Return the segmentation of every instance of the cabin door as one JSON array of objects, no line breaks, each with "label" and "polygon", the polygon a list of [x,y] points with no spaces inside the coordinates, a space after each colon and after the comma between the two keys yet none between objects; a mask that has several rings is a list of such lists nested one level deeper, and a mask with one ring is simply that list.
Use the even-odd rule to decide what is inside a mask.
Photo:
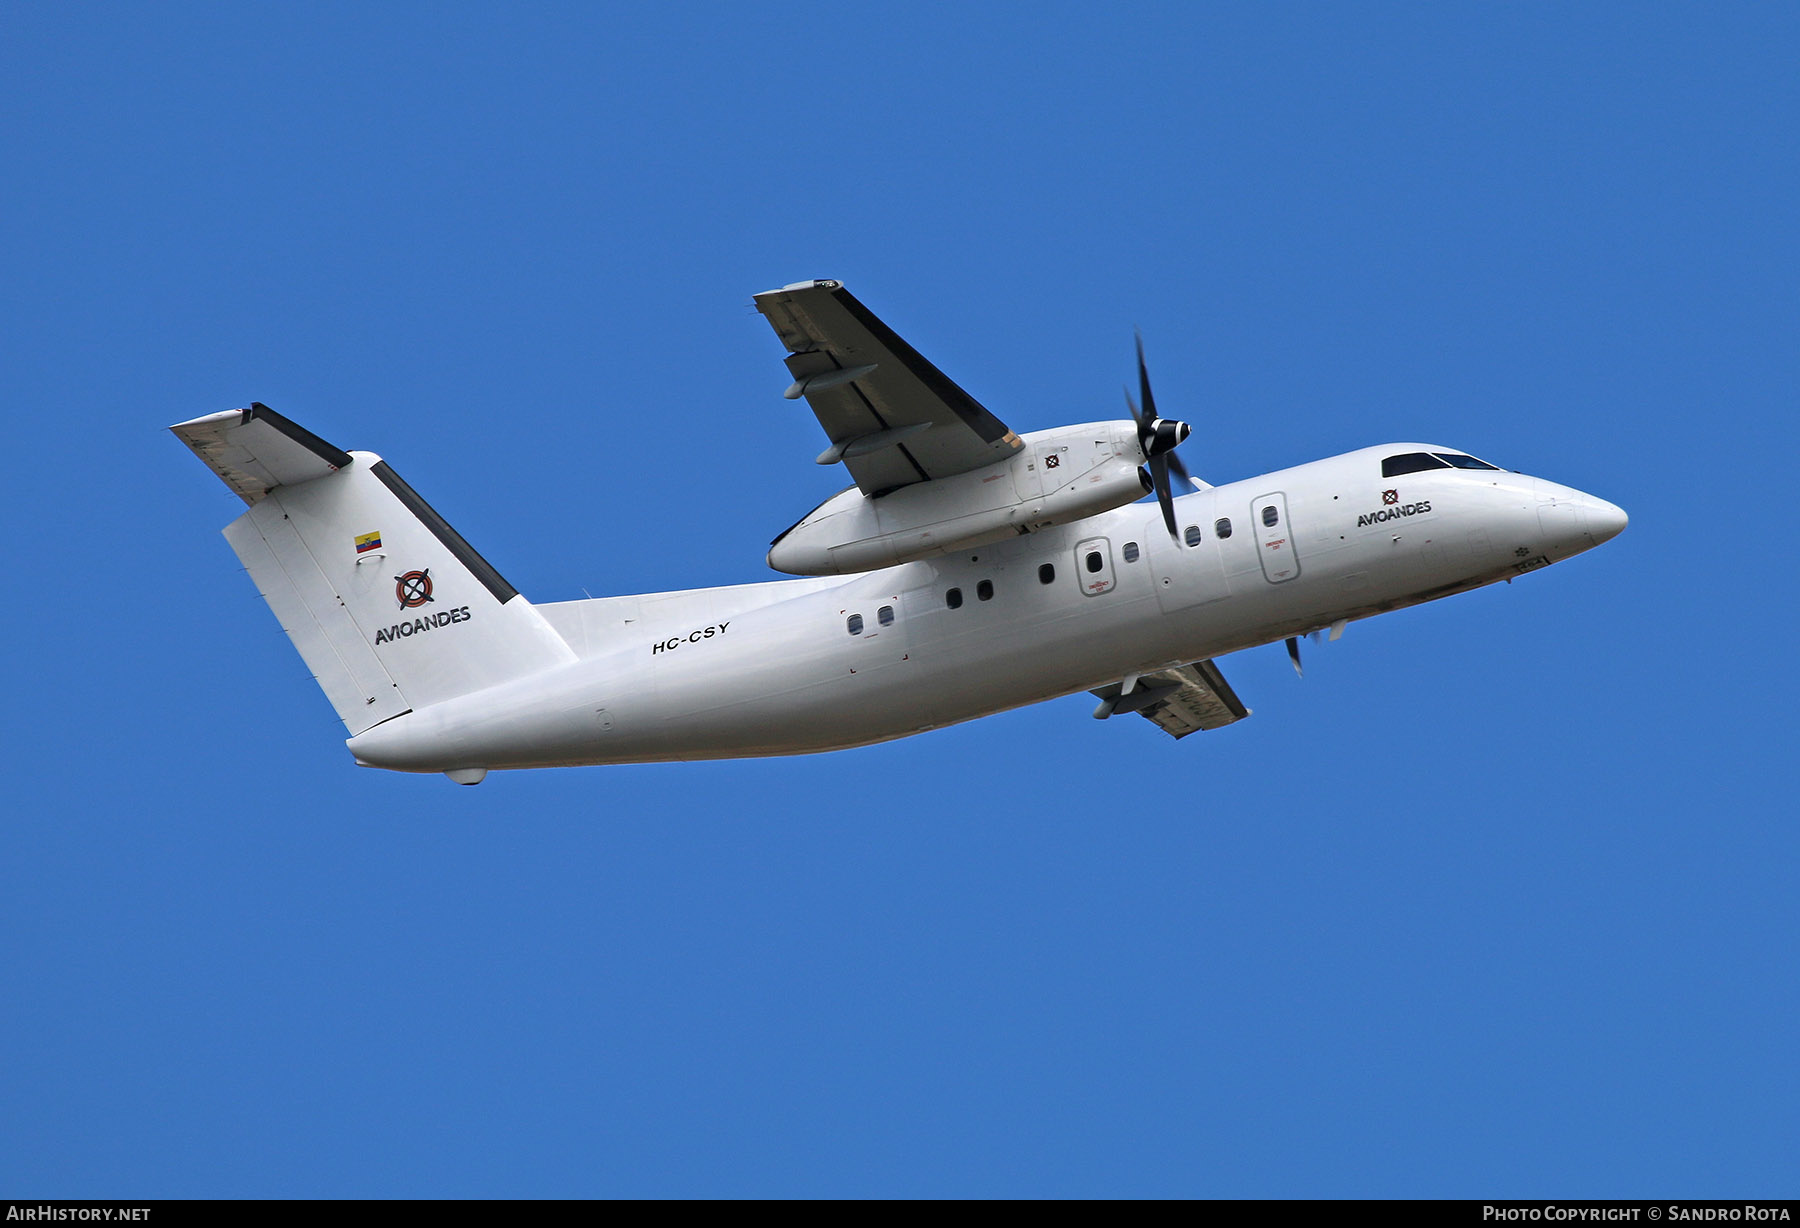
[{"label": "cabin door", "polygon": [[1257,536],[1259,557],[1265,578],[1272,584],[1290,580],[1300,575],[1300,565],[1295,550],[1295,538],[1288,520],[1288,512],[1284,494],[1277,492],[1258,497],[1251,505],[1251,527]]}]

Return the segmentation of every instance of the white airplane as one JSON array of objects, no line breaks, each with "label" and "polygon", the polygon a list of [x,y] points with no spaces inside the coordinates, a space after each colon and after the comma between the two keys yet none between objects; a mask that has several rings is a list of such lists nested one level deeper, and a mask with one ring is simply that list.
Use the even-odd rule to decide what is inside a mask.
[{"label": "white airplane", "polygon": [[532,605],[376,454],[340,450],[259,403],[175,425],[172,430],[250,506],[223,532],[346,726],[356,763],[477,784],[493,769],[788,755],[867,745],[1086,690],[1097,696],[1096,719],[1136,712],[1178,738],[1249,715],[1214,663],[1221,655],[1285,639],[1297,670],[1299,636],[1482,586],[1542,568],[1610,540],[1628,524],[1622,509],[1574,489],[1500,469],[1456,449],[1418,442],[1381,445],[1174,497],[1169,475],[1187,425],[1157,416],[1139,345],[1140,400],[1132,417],[1017,435],[833,281],[801,282],[754,297],[788,351],[789,399],[806,398],[830,441],[817,463],[844,465],[855,482],[775,538],[767,562],[805,579]]}]

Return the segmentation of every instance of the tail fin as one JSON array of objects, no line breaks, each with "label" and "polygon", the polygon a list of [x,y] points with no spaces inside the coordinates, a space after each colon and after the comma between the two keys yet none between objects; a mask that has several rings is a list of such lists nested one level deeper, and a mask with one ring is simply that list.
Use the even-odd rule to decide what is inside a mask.
[{"label": "tail fin", "polygon": [[405,712],[576,659],[574,653],[540,613],[379,457],[365,452],[345,453],[257,402],[250,408],[202,417],[170,428],[251,507],[223,532],[352,736]]}]

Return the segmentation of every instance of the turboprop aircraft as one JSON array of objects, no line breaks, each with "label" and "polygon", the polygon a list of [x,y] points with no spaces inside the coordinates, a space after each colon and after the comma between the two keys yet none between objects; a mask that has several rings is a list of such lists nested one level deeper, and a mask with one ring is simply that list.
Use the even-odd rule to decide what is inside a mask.
[{"label": "turboprop aircraft", "polygon": [[881,742],[1076,692],[1093,692],[1096,719],[1137,713],[1179,739],[1250,715],[1215,663],[1231,652],[1284,640],[1298,670],[1299,637],[1503,580],[1548,566],[1607,541],[1627,526],[1622,509],[1574,489],[1502,469],[1458,449],[1419,442],[1380,445],[1175,496],[1186,424],[1157,416],[1140,342],[1133,417],[1016,434],[834,281],[817,279],[758,294],[754,301],[788,351],[789,399],[805,399],[829,440],[817,463],[844,466],[853,482],[774,539],[767,562],[802,579],[533,605],[376,454],[342,451],[258,402],[170,428],[250,506],[223,532],[345,725],[356,763],[477,783],[494,769],[805,754]]}]

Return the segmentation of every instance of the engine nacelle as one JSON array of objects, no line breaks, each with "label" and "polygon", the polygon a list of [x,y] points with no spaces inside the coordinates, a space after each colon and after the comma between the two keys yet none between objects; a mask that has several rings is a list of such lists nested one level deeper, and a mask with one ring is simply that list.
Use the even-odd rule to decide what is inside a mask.
[{"label": "engine nacelle", "polygon": [[1144,460],[1133,421],[1112,421],[1059,428],[1022,435],[1023,448],[1005,461],[952,477],[917,483],[871,499],[854,487],[831,498],[775,540],[767,556],[771,568],[800,576],[856,573],[985,544],[1091,516],[1133,502],[1148,491],[1139,471]]}]

